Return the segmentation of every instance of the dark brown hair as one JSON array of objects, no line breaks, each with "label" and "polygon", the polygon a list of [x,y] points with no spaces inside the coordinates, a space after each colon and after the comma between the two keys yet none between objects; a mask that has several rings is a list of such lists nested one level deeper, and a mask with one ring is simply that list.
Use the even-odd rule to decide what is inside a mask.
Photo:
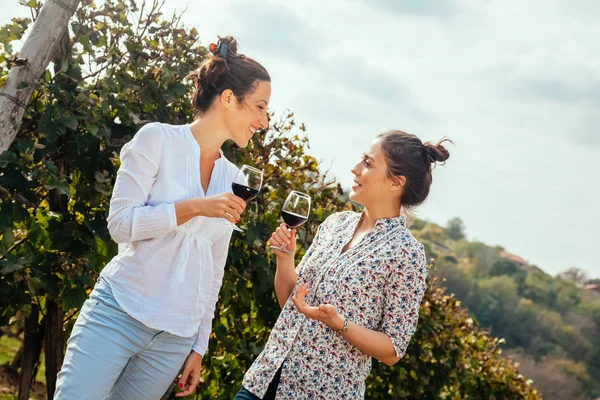
[{"label": "dark brown hair", "polygon": [[197,113],[202,114],[208,110],[216,97],[221,95],[224,90],[229,88],[240,102],[255,90],[258,81],[272,81],[266,69],[258,62],[237,52],[238,43],[235,38],[228,36],[219,39],[217,44],[211,44],[209,48],[212,54],[200,67],[197,71],[191,73],[185,78],[192,80],[195,85],[192,104]]},{"label": "dark brown hair", "polygon": [[432,180],[432,165],[438,162],[445,163],[450,155],[447,149],[443,146],[444,142],[454,143],[448,139],[442,139],[436,144],[429,142],[423,143],[417,136],[398,130],[393,130],[379,135],[381,142],[381,148],[388,166],[388,176],[391,178],[403,175],[406,179],[400,201],[403,207],[411,208],[424,202],[429,193]]}]

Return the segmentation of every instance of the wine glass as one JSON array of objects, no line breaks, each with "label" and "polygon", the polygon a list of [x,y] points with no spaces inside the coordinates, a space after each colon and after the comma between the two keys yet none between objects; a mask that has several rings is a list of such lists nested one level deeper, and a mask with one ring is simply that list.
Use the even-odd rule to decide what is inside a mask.
[{"label": "wine glass", "polygon": [[[281,210],[281,215],[287,227],[290,231],[306,222],[310,213],[311,200],[310,196],[304,193],[296,191],[291,191],[288,196]],[[270,246],[270,248],[279,250],[288,254],[294,254],[294,252],[288,251],[285,244],[280,247]]]},{"label": "wine glass", "polygon": [[[232,190],[235,195],[247,202],[257,197],[262,186],[263,176],[263,171],[247,165],[243,165],[237,173],[232,184]],[[233,229],[243,233],[244,229],[238,227],[234,224],[228,221],[226,222],[231,225]]]}]

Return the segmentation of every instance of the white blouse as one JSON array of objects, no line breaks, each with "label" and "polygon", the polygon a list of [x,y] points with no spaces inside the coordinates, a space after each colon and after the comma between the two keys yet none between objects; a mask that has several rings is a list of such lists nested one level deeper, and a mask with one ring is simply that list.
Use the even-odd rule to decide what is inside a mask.
[{"label": "white blouse", "polygon": [[123,147],[120,154],[121,162],[110,203],[108,226],[111,236],[119,245],[118,253],[103,270],[101,275],[109,282],[116,300],[127,313],[149,327],[183,337],[195,336],[193,350],[202,355],[206,352],[216,303],[221,285],[232,229],[225,219],[198,216],[177,227],[174,203],[183,200],[229,192],[238,168],[223,156],[216,160],[207,193],[202,190],[200,175],[200,148],[188,125],[176,126],[159,123],[150,123],[141,128],[131,141]]}]

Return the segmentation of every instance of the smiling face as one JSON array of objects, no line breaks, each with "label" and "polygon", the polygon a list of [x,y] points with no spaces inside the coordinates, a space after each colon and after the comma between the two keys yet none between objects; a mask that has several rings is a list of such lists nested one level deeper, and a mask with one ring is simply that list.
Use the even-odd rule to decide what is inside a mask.
[{"label": "smiling face", "polygon": [[361,160],[351,171],[354,175],[354,183],[349,196],[351,200],[367,207],[377,204],[392,202],[399,204],[401,189],[397,180],[392,179],[388,175],[388,167],[383,153],[381,149],[381,142],[379,138],[374,140],[366,152],[364,152]]},{"label": "smiling face", "polygon": [[264,81],[257,81],[254,91],[246,96],[242,101],[239,101],[231,91],[227,90],[223,92],[222,99],[227,110],[225,118],[225,124],[230,132],[231,138],[239,147],[246,147],[256,130],[262,129],[266,129],[268,126],[267,107],[270,100],[271,92],[271,86],[270,82]]}]

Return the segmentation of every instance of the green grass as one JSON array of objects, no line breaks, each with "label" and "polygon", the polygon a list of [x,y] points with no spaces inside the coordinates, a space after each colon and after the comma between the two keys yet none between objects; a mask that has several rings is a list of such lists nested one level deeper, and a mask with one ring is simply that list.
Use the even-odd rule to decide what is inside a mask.
[{"label": "green grass", "polygon": [[[21,344],[21,340],[11,337],[5,335],[0,338],[0,365],[11,362],[15,354],[19,348]],[[36,377],[36,381],[46,384],[45,374],[44,354],[41,355],[41,360]],[[0,400],[5,400],[2,396]],[[10,397],[6,399],[11,399]]]},{"label": "green grass", "polygon": [[21,341],[15,338],[4,335],[4,336],[0,337],[0,364],[4,364],[8,362],[11,362],[14,355],[20,346]]}]

